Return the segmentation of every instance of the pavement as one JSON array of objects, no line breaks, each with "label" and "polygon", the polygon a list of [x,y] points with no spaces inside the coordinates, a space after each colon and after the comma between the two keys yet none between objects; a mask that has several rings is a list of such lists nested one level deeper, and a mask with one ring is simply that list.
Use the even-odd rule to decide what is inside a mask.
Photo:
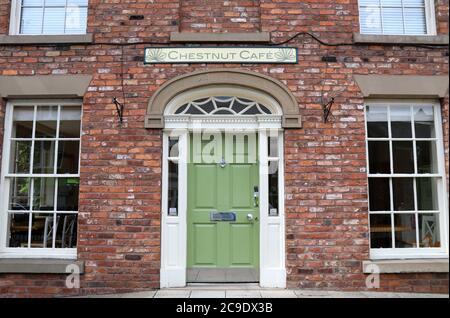
[{"label": "pavement", "polygon": [[363,291],[351,292],[333,291],[311,290],[283,289],[272,289],[262,288],[255,284],[225,284],[221,285],[203,284],[196,284],[181,288],[174,288],[140,292],[121,294],[95,295],[87,296],[90,298],[236,298],[330,298],[449,298],[448,294],[407,293],[381,292],[371,292]]}]

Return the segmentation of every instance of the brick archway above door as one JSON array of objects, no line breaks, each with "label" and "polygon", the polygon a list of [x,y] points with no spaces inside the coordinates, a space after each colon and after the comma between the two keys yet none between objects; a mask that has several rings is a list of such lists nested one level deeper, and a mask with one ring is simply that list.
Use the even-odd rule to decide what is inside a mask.
[{"label": "brick archway above door", "polygon": [[236,69],[214,69],[190,73],[179,76],[165,83],[154,93],[149,102],[145,119],[145,128],[164,128],[164,112],[165,108],[174,97],[178,95],[200,87],[204,88],[209,86],[224,85],[250,89],[262,92],[269,95],[282,107],[283,113],[283,128],[301,128],[301,117],[299,113],[298,103],[293,95],[283,83],[268,76],[254,72]]}]

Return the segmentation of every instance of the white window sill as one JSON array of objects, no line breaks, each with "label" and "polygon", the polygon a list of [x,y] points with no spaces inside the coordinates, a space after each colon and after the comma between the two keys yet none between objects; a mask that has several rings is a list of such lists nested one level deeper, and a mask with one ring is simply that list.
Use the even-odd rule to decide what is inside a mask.
[{"label": "white window sill", "polygon": [[0,35],[0,44],[18,45],[39,44],[88,44],[93,42],[93,36],[92,32],[87,34],[74,34],[52,35]]},{"label": "white window sill", "polygon": [[369,274],[374,273],[374,265],[378,266],[379,273],[449,273],[449,258],[441,259],[428,259],[386,260],[372,260],[363,262],[363,272]]},{"label": "white window sill", "polygon": [[0,273],[33,273],[37,274],[42,273],[63,274],[70,273],[71,270],[67,271],[67,266],[73,264],[79,267],[80,273],[84,273],[84,262],[75,260],[63,259],[46,259],[36,258],[32,259],[22,258],[5,258],[0,260]]},{"label": "white window sill", "polygon": [[354,43],[359,44],[406,44],[429,45],[449,45],[449,35],[391,35],[378,35],[366,34],[354,33],[353,37]]}]

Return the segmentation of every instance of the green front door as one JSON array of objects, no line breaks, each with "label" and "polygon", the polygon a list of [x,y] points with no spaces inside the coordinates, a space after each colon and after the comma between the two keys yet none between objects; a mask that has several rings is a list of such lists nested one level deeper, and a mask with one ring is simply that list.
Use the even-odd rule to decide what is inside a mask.
[{"label": "green front door", "polygon": [[[217,134],[209,139],[201,141],[191,133],[190,142],[190,159],[188,165],[188,212],[187,216],[188,230],[188,251],[187,268],[197,272],[194,277],[199,277],[198,272],[204,269],[214,269],[209,276],[210,281],[227,281],[238,276],[232,269],[258,270],[259,266],[259,198],[257,194],[259,186],[259,168],[257,160],[257,135],[250,136]],[[252,280],[247,277],[242,280]],[[223,274],[228,271],[228,276]]]}]

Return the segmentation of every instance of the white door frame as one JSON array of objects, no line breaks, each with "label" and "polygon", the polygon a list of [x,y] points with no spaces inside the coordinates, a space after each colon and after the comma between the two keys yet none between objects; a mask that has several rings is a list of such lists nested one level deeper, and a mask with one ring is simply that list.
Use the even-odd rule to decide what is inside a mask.
[{"label": "white door frame", "polygon": [[[163,134],[162,191],[161,240],[161,255],[160,288],[186,287],[187,255],[187,169],[190,132],[200,129],[213,129],[225,131],[233,130],[235,132],[258,132],[259,147],[260,235],[260,277],[259,282],[261,287],[280,288],[286,288],[285,249],[285,222],[284,199],[284,145],[282,125],[281,107],[272,100],[270,104],[280,111],[273,115],[254,115],[250,116],[216,115],[173,115],[173,108],[169,104],[166,109],[169,113],[165,113],[165,128]],[[278,163],[278,185],[279,207],[278,216],[269,216],[268,187],[268,166],[270,160]],[[178,162],[178,216],[169,216],[168,205],[168,193],[169,161]],[[269,158],[268,152],[268,137],[278,137],[278,158]],[[178,138],[178,157],[169,157],[169,137]]]}]

